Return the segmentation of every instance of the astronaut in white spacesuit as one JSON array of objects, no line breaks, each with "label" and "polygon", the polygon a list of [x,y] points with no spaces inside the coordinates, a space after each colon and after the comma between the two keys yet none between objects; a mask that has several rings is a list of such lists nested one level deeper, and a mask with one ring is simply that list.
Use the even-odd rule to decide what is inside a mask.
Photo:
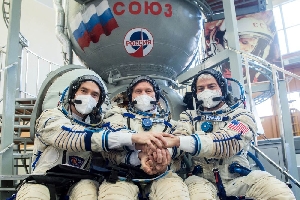
[{"label": "astronaut in white spacesuit", "polygon": [[[177,146],[179,149],[192,154],[192,160],[194,168],[193,172],[194,176],[189,176],[185,181],[188,187],[191,200],[208,199],[226,199],[225,197],[232,199],[239,199],[237,197],[244,196],[248,198],[269,200],[295,199],[293,194],[286,184],[277,179],[266,171],[256,170],[251,171],[247,157],[247,150],[252,139],[256,134],[257,129],[253,114],[240,107],[243,103],[243,99],[236,102],[232,100],[232,96],[228,91],[227,81],[220,72],[213,69],[204,69],[197,74],[194,79],[192,85],[192,92],[194,97],[199,105],[197,109],[184,111],[180,116],[175,133],[184,133],[191,136],[182,136],[171,138],[167,147]],[[242,175],[238,173],[242,171]]]},{"label": "astronaut in white spacesuit", "polygon": [[[176,125],[175,121],[171,120],[168,112],[160,107],[159,100],[163,98],[160,88],[154,79],[147,76],[139,76],[132,80],[127,90],[127,94],[129,101],[129,105],[127,109],[116,106],[107,112],[105,116],[104,121],[108,123],[107,128],[112,131],[116,131],[123,128],[127,128],[137,132],[145,131],[148,132],[159,132],[172,133]],[[102,153],[104,157],[109,159],[112,162],[117,162],[117,164],[121,162],[135,166],[141,165],[142,169],[149,174],[158,174],[165,173],[166,175],[159,179],[152,181],[146,186],[146,190],[149,191],[149,198],[154,200],[183,199],[189,199],[189,195],[187,187],[179,176],[171,170],[167,171],[168,164],[170,164],[172,169],[175,171],[179,169],[181,164],[180,153],[176,148],[167,150],[168,149],[158,149],[149,155],[137,150],[131,146],[127,146],[127,151],[126,155],[121,156],[117,153],[113,156],[107,152]],[[114,184],[105,182],[100,186],[99,191],[100,199],[112,199],[133,200],[137,199],[140,194],[138,186],[131,182],[119,181]]]},{"label": "astronaut in white spacesuit", "polygon": [[[90,169],[91,151],[99,152],[124,146],[131,146],[135,144],[145,144],[152,145],[155,150],[157,146],[162,146],[164,139],[162,134],[148,134],[138,133],[134,135],[126,129],[114,132],[100,128],[102,124],[101,113],[101,107],[107,95],[107,91],[106,87],[101,79],[93,75],[83,75],[72,81],[69,87],[65,89],[60,100],[59,106],[57,108],[45,110],[36,121],[36,129],[34,145],[32,168],[32,174],[45,174],[46,171],[59,164],[67,164],[82,169]],[[69,191],[69,199],[76,200],[97,199],[99,185],[96,181],[85,179],[73,185]],[[16,199],[36,199],[49,200],[51,196],[49,190],[45,185],[32,183],[29,182],[22,185],[17,194]]]}]

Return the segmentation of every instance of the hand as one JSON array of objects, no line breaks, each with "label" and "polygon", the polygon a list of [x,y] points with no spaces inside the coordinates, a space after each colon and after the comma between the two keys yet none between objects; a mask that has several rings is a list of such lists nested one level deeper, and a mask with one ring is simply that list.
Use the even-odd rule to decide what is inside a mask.
[{"label": "hand", "polygon": [[153,165],[151,161],[149,164],[149,161],[148,163],[149,159],[147,155],[148,154],[142,153],[144,152],[139,152],[138,156],[141,162],[141,164],[143,171],[147,173],[148,174],[152,175],[152,171]]},{"label": "hand", "polygon": [[[152,155],[148,155],[149,159],[149,161],[152,161],[153,165],[152,171],[153,171],[156,173],[154,174],[161,173],[165,172],[168,166],[171,162],[171,156],[168,150],[169,149],[162,149],[158,151],[153,153],[153,157]],[[156,153],[156,157],[155,155]]]},{"label": "hand", "polygon": [[174,137],[173,135],[166,133],[157,133],[144,132],[140,133],[132,134],[132,142],[138,144],[146,144],[152,149],[155,151],[157,148],[161,148],[164,146],[168,145],[166,138],[173,137]]},{"label": "hand", "polygon": [[[171,162],[171,157],[170,153],[168,149],[157,149],[157,152],[153,152],[153,160],[158,164],[165,165],[169,165]],[[151,160],[152,158],[148,155]]]},{"label": "hand", "polygon": [[161,152],[162,156],[162,161],[161,163],[157,163],[151,155],[150,156],[145,153],[141,152],[139,152],[139,157],[141,161],[142,168],[146,173],[150,175],[159,174],[165,172],[167,168],[171,161],[171,157],[169,152],[167,149],[163,149]]}]

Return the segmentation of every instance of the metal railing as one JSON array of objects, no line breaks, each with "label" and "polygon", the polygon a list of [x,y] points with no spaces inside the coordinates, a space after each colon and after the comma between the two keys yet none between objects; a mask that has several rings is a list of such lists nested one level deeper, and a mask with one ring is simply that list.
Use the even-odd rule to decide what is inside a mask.
[{"label": "metal railing", "polygon": [[[44,80],[50,72],[55,70],[61,66],[40,56],[35,53],[29,49],[25,47],[22,52],[21,61],[20,86],[16,89],[20,92],[19,97],[22,98],[32,97],[34,98],[37,96],[40,86]],[[3,46],[0,50],[0,79],[1,91],[3,91],[2,80],[2,73],[5,68],[5,57],[6,53]],[[0,93],[0,103],[3,98],[3,94]],[[31,86],[34,85],[34,87]]]}]

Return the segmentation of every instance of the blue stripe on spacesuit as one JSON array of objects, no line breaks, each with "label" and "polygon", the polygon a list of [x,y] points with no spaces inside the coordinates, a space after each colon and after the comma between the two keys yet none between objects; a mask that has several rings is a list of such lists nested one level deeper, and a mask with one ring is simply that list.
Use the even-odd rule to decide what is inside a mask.
[{"label": "blue stripe on spacesuit", "polygon": [[193,134],[191,135],[195,140],[195,153],[191,154],[192,156],[199,155],[199,154],[201,150],[201,141],[198,135],[199,134]]},{"label": "blue stripe on spacesuit", "polygon": [[111,131],[106,131],[105,138],[105,147],[107,150],[108,151],[109,151],[108,142],[108,136],[110,132]]},{"label": "blue stripe on spacesuit", "polygon": [[51,117],[47,119],[44,124],[44,129],[46,125],[49,120],[52,119]]},{"label": "blue stripe on spacesuit", "polygon": [[108,143],[108,134],[111,132],[109,130],[105,130],[102,136],[102,146],[103,150],[107,152],[108,150],[109,152]]},{"label": "blue stripe on spacesuit", "polygon": [[38,151],[36,157],[36,158],[32,164],[32,170],[34,171],[35,168],[37,163],[39,160],[42,154],[42,152],[40,151]]},{"label": "blue stripe on spacesuit", "polygon": [[[230,150],[231,146],[230,142],[228,140],[225,142],[226,146],[226,156],[229,157]],[[225,135],[225,137],[231,137],[229,135]],[[232,140],[231,142],[233,142]]]},{"label": "blue stripe on spacesuit", "polygon": [[103,128],[107,128],[111,131],[116,132],[124,129],[127,130],[129,130],[124,126],[121,128],[115,129],[110,126],[110,122],[108,122],[102,125]]},{"label": "blue stripe on spacesuit", "polygon": [[169,122],[164,120],[164,124],[169,127],[172,128],[171,122],[170,124]]},{"label": "blue stripe on spacesuit", "polygon": [[104,151],[108,151],[105,149],[105,131],[102,136],[102,147]]},{"label": "blue stripe on spacesuit", "polygon": [[130,157],[133,152],[134,151],[131,151],[127,153],[125,159],[125,164],[131,164],[130,161]]},{"label": "blue stripe on spacesuit", "polygon": [[123,113],[123,114],[124,117],[133,118],[131,119],[135,118],[135,115],[130,113]]},{"label": "blue stripe on spacesuit", "polygon": [[[75,136],[77,135],[73,134],[72,139],[70,141],[70,146],[72,151],[74,151],[73,147],[72,149],[72,144]],[[76,150],[78,150],[77,147]],[[75,142],[75,144],[76,144],[76,143]],[[76,146],[75,145],[75,147],[76,147]]]},{"label": "blue stripe on spacesuit", "polygon": [[171,158],[174,159],[176,157],[177,153],[177,147],[173,146],[175,147],[172,147],[173,153]]},{"label": "blue stripe on spacesuit", "polygon": [[92,132],[87,131],[85,136],[84,139],[85,147],[87,151],[91,151],[92,150],[91,147],[91,138],[93,134]]}]

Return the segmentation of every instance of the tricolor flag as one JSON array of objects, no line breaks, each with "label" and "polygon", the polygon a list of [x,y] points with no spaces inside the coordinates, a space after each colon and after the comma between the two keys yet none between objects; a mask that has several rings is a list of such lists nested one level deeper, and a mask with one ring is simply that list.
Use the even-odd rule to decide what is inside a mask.
[{"label": "tricolor flag", "polygon": [[239,133],[245,134],[245,133],[249,131],[249,127],[248,129],[247,125],[244,124],[234,119],[235,120],[230,121],[232,122],[228,125],[228,129],[229,128]]},{"label": "tricolor flag", "polygon": [[89,7],[82,13],[78,13],[70,25],[72,31],[75,38],[82,50],[89,46],[90,42],[97,43],[99,40],[101,35],[104,34],[107,36],[111,34],[112,30],[113,30],[119,26],[115,19],[112,13],[107,0],[103,0],[96,8],[94,4],[89,5]]}]

